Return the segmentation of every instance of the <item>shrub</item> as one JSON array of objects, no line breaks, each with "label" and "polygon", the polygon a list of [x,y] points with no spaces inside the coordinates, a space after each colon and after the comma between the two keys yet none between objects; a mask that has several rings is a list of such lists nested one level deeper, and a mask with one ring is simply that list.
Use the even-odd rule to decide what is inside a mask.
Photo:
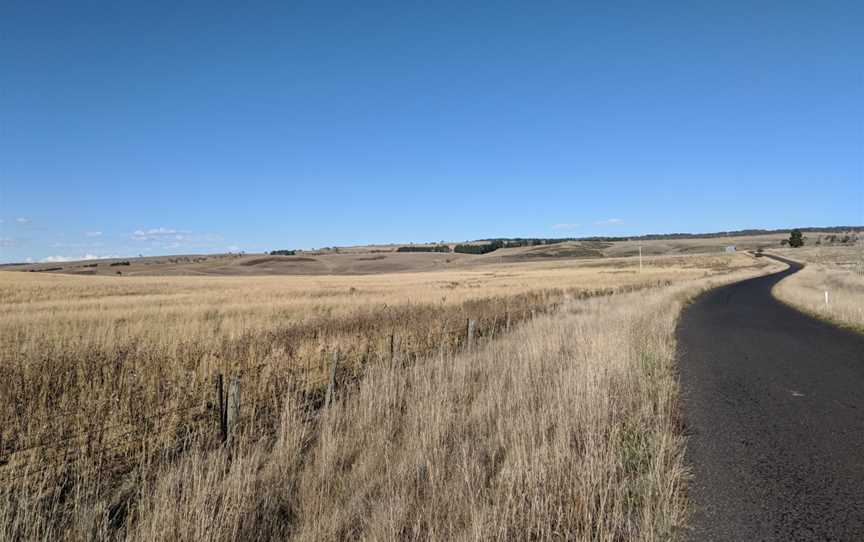
[{"label": "shrub", "polygon": [[804,239],[802,233],[799,229],[794,229],[791,233],[788,242],[790,247],[796,248],[804,245]]},{"label": "shrub", "polygon": [[459,244],[454,248],[454,252],[470,254],[477,254],[479,255],[488,253],[496,250],[504,246],[503,242],[499,240],[495,240],[486,244],[478,244],[474,245],[468,244]]},{"label": "shrub", "polygon": [[405,253],[414,252],[432,252],[449,253],[451,248],[447,245],[421,246],[415,246],[401,246],[397,248],[396,252],[401,252]]}]

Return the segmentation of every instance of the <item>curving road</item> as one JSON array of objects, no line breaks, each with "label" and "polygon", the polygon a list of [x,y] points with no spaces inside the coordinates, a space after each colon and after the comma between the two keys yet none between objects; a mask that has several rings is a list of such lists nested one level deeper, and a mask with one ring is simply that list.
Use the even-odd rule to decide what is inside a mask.
[{"label": "curving road", "polygon": [[697,298],[683,313],[677,333],[685,421],[688,438],[686,457],[695,474],[689,488],[694,512],[687,538],[694,541],[819,540],[864,540],[864,337],[813,319],[775,300],[770,289],[779,281],[802,268],[798,263],[782,260],[791,266],[788,270],[711,290]]}]

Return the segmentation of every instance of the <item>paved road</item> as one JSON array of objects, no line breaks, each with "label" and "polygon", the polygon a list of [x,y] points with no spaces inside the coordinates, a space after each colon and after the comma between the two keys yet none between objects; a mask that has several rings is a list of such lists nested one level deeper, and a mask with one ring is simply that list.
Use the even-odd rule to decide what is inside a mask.
[{"label": "paved road", "polygon": [[678,331],[680,365],[685,420],[688,442],[686,457],[694,472],[690,493],[695,512],[688,538],[695,541],[816,540],[864,540],[864,337],[805,316],[773,299],[770,290],[778,281],[799,270],[801,265],[786,261],[790,270],[718,288],[700,296],[684,311]]}]

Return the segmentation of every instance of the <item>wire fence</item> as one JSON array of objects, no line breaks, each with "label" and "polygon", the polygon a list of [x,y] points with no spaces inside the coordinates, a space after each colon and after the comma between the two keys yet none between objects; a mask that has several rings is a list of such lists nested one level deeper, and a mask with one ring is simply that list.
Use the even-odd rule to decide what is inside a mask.
[{"label": "wire fence", "polygon": [[[6,484],[54,470],[59,471],[77,462],[101,460],[110,452],[127,451],[131,448],[144,448],[157,434],[147,434],[148,427],[155,427],[170,416],[198,411],[200,415],[198,421],[186,416],[186,429],[198,435],[206,431],[201,422],[215,423],[217,430],[210,429],[224,443],[227,436],[226,419],[229,401],[221,387],[212,399],[181,406],[107,426],[94,424],[81,430],[55,438],[6,448],[0,442],[0,484]],[[555,310],[561,304],[561,300],[529,308],[511,311],[476,320],[466,318],[463,324],[446,326],[437,331],[442,351],[445,345],[452,351],[473,347],[476,340],[482,338],[491,339],[500,333],[509,331],[512,325]],[[416,352],[401,352],[400,336],[394,332],[389,334],[389,351],[382,354],[383,361],[403,365],[421,356]],[[255,374],[273,366],[269,361],[233,369],[233,379],[252,379]],[[12,464],[14,457],[41,449],[50,452],[55,452],[53,460],[49,459],[50,453],[31,458],[45,463],[34,465],[29,461]],[[328,406],[325,398],[316,399],[306,396],[303,401],[313,417]],[[583,297],[602,296],[664,285],[659,283],[624,289],[600,290]],[[263,424],[256,424],[256,430],[264,436],[274,437],[280,429],[276,426],[267,427]],[[339,347],[332,350],[336,354],[331,379],[328,385],[328,398],[335,384],[335,378]],[[86,454],[75,458],[73,452],[83,448]],[[118,434],[109,434],[124,428],[128,428]],[[78,415],[77,411],[69,411],[69,415]],[[238,424],[242,421],[234,418],[233,423]],[[130,437],[136,438],[130,446]],[[239,409],[239,388],[237,403]],[[64,418],[61,412],[57,417]]]},{"label": "wire fence", "polygon": [[[148,424],[154,425],[173,415],[201,409],[199,405],[193,405],[170,409],[132,421],[101,427],[96,427],[59,438],[0,451],[0,465],[8,465],[13,456],[40,449],[57,450],[63,450],[63,457],[58,461],[49,461],[33,470],[29,468],[30,462],[23,462],[19,465],[15,465],[10,471],[17,467],[18,473],[0,479],[0,483],[6,483],[25,477],[29,474],[44,472],[68,464],[69,453],[78,448],[87,447],[87,457],[104,456],[106,452],[119,450],[125,448],[118,443],[131,437],[135,436],[142,440],[147,437],[141,434]],[[105,438],[105,434],[131,424],[136,425],[118,434],[113,434]],[[95,446],[91,443],[95,438],[98,442]],[[44,462],[44,457],[38,458]]]}]

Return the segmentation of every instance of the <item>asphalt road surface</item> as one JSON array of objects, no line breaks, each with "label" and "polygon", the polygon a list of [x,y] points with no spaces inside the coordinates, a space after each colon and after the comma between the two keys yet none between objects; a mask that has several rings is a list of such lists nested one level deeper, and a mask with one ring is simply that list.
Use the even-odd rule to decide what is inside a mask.
[{"label": "asphalt road surface", "polygon": [[686,539],[697,541],[818,540],[864,540],[864,337],[806,316],[774,299],[770,288],[802,266],[788,261],[789,270],[711,290],[696,299],[684,312],[678,329],[679,355],[686,432],[688,436],[686,457],[694,472],[689,492],[695,512]]}]

